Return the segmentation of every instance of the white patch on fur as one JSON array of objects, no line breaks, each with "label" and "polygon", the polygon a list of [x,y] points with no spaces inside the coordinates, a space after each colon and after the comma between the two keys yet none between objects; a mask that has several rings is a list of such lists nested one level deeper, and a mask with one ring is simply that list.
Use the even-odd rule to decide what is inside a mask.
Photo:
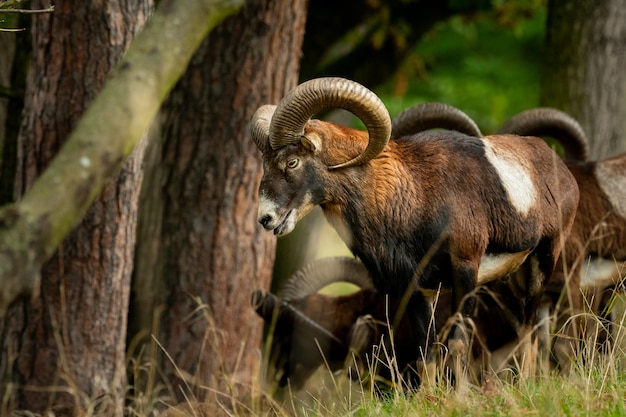
[{"label": "white patch on fur", "polygon": [[258,220],[261,221],[266,216],[270,217],[271,221],[264,226],[266,230],[270,230],[274,231],[274,234],[278,236],[282,236],[290,233],[294,229],[298,219],[298,210],[290,210],[286,211],[277,205],[275,202],[261,194],[259,198]]},{"label": "white patch on fur", "polygon": [[512,154],[492,146],[488,140],[484,140],[486,157],[496,170],[500,178],[501,183],[506,191],[509,200],[519,213],[523,215],[527,214],[535,204],[537,199],[537,193],[530,174],[524,166],[520,165],[516,156]]},{"label": "white patch on fur", "polygon": [[518,269],[525,260],[530,252],[530,249],[528,250],[515,253],[489,254],[484,255],[479,266],[477,283],[481,284],[501,278],[507,274]]},{"label": "white patch on fur", "polygon": [[306,193],[300,206],[291,208],[281,206],[261,192],[259,196],[259,204],[257,218],[259,222],[268,216],[272,219],[265,225],[265,229],[274,231],[275,235],[280,236],[287,235],[293,231],[297,223],[315,207],[312,203],[312,197],[310,193]]},{"label": "white patch on fur", "polygon": [[261,194],[259,197],[258,214],[257,219],[259,220],[269,214],[272,218],[277,218],[278,205],[272,200],[266,197],[265,195]]},{"label": "white patch on fur", "polygon": [[607,196],[614,209],[617,214],[626,219],[626,195],[626,172],[623,171],[623,164],[611,163],[613,161],[599,162],[596,167],[596,176],[599,186]]},{"label": "white patch on fur", "polygon": [[583,291],[599,289],[600,290],[619,283],[626,274],[626,263],[604,258],[593,258],[587,260],[582,267],[581,278],[581,288]]}]

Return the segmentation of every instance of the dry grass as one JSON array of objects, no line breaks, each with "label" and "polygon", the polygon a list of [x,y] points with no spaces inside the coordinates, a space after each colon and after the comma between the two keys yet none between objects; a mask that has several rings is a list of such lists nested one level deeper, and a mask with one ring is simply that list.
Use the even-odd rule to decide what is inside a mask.
[{"label": "dry grass", "polygon": [[[444,382],[416,390],[409,389],[396,371],[391,383],[395,388],[382,392],[361,375],[353,381],[343,372],[335,374],[321,368],[300,392],[294,393],[287,389],[280,390],[260,378],[252,382],[244,397],[233,396],[234,388],[213,397],[218,399],[211,402],[199,402],[191,398],[181,403],[174,403],[169,387],[158,382],[158,370],[154,365],[155,350],[160,348],[156,341],[148,351],[129,362],[129,368],[137,381],[143,381],[142,387],[129,387],[125,415],[132,416],[204,417],[213,416],[419,416],[488,416],[525,415],[580,416],[584,415],[603,416],[626,415],[626,348],[625,297],[620,295],[615,304],[616,319],[613,331],[615,341],[605,354],[601,354],[594,343],[588,342],[582,350],[569,375],[563,376],[552,373],[536,376],[523,376],[511,369],[490,378],[480,386],[472,385],[461,391],[453,389]],[[46,416],[78,415],[83,416],[111,416],[102,405],[103,397],[86,401],[82,395],[79,402],[87,405],[79,410],[54,410]],[[394,369],[393,356],[381,351],[383,362]],[[14,416],[34,416],[27,412],[13,412]]]},{"label": "dry grass", "polygon": [[[396,372],[392,382],[393,389],[382,392],[373,385],[360,379],[352,380],[343,372],[334,374],[325,369],[320,369],[300,392],[294,393],[288,389],[280,390],[259,381],[251,390],[251,396],[245,399],[238,399],[228,404],[221,403],[203,404],[189,402],[163,412],[152,411],[152,415],[183,416],[334,416],[409,416],[422,415],[451,416],[552,415],[557,416],[584,415],[603,416],[626,415],[626,372],[626,331],[624,309],[625,299],[621,295],[615,305],[616,319],[613,331],[615,340],[608,349],[608,353],[600,353],[595,344],[590,341],[584,345],[569,375],[563,376],[552,372],[541,375],[522,375],[512,368],[490,377],[480,386],[471,385],[461,391],[452,388],[444,382],[416,390],[410,389]],[[386,357],[386,363],[393,368],[393,357]]]}]

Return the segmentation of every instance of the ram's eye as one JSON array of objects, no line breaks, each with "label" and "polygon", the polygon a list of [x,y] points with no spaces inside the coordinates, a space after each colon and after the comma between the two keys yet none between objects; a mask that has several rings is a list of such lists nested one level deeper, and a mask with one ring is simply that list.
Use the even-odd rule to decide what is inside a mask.
[{"label": "ram's eye", "polygon": [[290,160],[287,163],[287,167],[291,169],[296,168],[299,164],[299,159],[295,158]]}]

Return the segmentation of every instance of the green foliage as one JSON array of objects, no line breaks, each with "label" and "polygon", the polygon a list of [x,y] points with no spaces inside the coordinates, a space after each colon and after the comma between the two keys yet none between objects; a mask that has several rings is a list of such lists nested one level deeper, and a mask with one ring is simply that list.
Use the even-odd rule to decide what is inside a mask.
[{"label": "green foliage", "polygon": [[485,134],[493,132],[512,114],[538,105],[546,16],[545,2],[541,0],[525,0],[513,6],[506,2],[491,11],[477,13],[470,16],[456,16],[438,25],[417,45],[394,77],[377,91],[386,103],[392,116],[409,106],[426,101],[441,101],[455,106],[468,113],[479,125]]},{"label": "green foliage", "polygon": [[[591,415],[596,416],[607,416],[626,415],[626,406],[622,394],[626,388],[626,379],[621,375],[612,380],[613,387],[602,389],[597,384],[601,377],[597,371],[587,369],[588,375],[573,375],[569,377],[551,376],[535,380],[529,379],[512,384],[500,382],[497,389],[488,392],[476,386],[463,395],[450,390],[433,393],[419,392],[409,395],[391,396],[384,399],[372,399],[357,406],[351,414],[359,417],[376,416],[418,416],[469,417],[534,415],[571,416]],[[321,415],[314,412],[302,414],[308,416]],[[331,410],[330,415],[342,415],[335,410]],[[586,377],[596,375],[589,381]]]}]

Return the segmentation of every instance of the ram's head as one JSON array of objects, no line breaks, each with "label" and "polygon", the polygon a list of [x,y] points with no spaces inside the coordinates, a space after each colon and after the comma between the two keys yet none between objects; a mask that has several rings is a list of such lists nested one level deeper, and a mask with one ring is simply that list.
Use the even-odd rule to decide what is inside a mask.
[{"label": "ram's head", "polygon": [[[357,83],[339,78],[319,78],[301,84],[285,96],[277,106],[267,105],[260,107],[253,117],[250,128],[252,136],[263,155],[264,173],[259,190],[259,203],[258,220],[266,230],[273,230],[276,235],[283,235],[292,231],[296,223],[308,213],[314,206],[332,202],[332,196],[327,191],[328,182],[333,180],[329,172],[361,165],[375,157],[384,149],[390,138],[391,124],[389,115],[383,103],[374,93]],[[342,108],[354,113],[366,126],[367,132],[317,120],[310,119],[322,110]]]},{"label": "ram's head", "polygon": [[[252,294],[252,306],[270,327],[271,350],[270,355],[271,373],[282,388],[289,383],[292,389],[300,389],[316,369],[326,363],[332,371],[342,369],[349,354],[355,323],[374,304],[374,300],[377,296],[373,289],[370,277],[361,263],[351,258],[336,257],[320,259],[297,272],[285,283],[280,298],[270,293],[258,290]],[[348,282],[358,286],[359,290],[349,295],[337,296],[319,294],[319,290],[335,282]]]}]

